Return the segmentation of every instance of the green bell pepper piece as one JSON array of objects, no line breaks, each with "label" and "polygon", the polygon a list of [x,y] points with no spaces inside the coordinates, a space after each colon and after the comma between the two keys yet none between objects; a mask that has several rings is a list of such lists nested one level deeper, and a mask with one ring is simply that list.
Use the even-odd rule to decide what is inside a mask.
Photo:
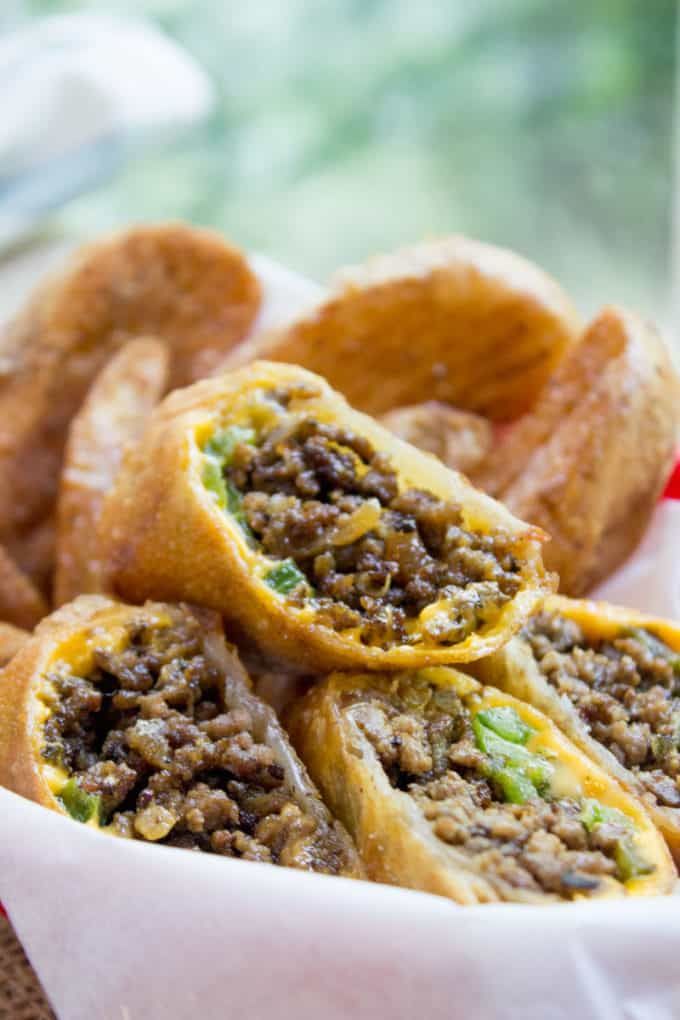
[{"label": "green bell pepper piece", "polygon": [[251,544],[255,544],[255,539],[253,533],[248,525],[245,513],[243,509],[243,497],[241,493],[229,479],[225,479],[226,503],[226,510],[232,515]]},{"label": "green bell pepper piece", "polygon": [[522,746],[502,738],[486,726],[480,718],[481,713],[477,713],[472,721],[472,725],[478,748],[502,766],[510,766],[514,769],[520,771],[531,780],[539,793],[543,792],[548,788],[554,772],[553,767],[544,759],[537,755],[532,753]]},{"label": "green bell pepper piece", "polygon": [[634,878],[649,874],[655,870],[655,866],[640,855],[631,838],[619,840],[614,853],[615,860],[619,877],[624,882]]},{"label": "green bell pepper piece", "polygon": [[632,820],[622,812],[615,808],[608,807],[597,800],[592,798],[584,798],[582,805],[582,809],[579,818],[587,832],[591,832],[599,825],[606,822],[621,824],[628,828],[633,826]]},{"label": "green bell pepper piece", "polygon": [[236,446],[242,443],[253,444],[256,438],[255,431],[251,428],[236,426],[231,426],[215,433],[203,448],[206,454],[220,461],[223,469],[231,464]]},{"label": "green bell pepper piece", "polygon": [[253,537],[242,508],[243,496],[230,480],[224,477],[219,463],[212,457],[206,457],[203,468],[203,484],[211,493],[220,509],[229,512],[235,519],[249,539]]},{"label": "green bell pepper piece", "polygon": [[202,480],[204,485],[212,494],[221,509],[226,509],[227,503],[227,492],[224,478],[219,464],[212,458],[207,458],[204,463]]},{"label": "green bell pepper piece", "polygon": [[280,594],[287,594],[293,590],[301,584],[308,584],[304,575],[297,567],[291,558],[283,561],[273,568],[266,574],[264,579],[268,586]]},{"label": "green bell pepper piece", "polygon": [[608,822],[620,824],[629,830],[629,834],[620,838],[615,847],[614,854],[618,875],[621,881],[625,882],[632,878],[651,873],[654,869],[654,865],[645,860],[636,847],[630,830],[634,830],[634,822],[622,812],[615,808],[611,808],[592,798],[586,798],[583,802],[580,819],[586,830],[590,833],[601,824]]},{"label": "green bell pepper piece", "polygon": [[231,481],[224,476],[224,469],[230,465],[236,446],[241,443],[254,443],[256,435],[253,429],[237,426],[231,426],[215,433],[203,448],[205,459],[203,470],[203,484],[211,492],[220,508],[229,512],[236,520],[248,538],[252,538],[242,507],[243,496]]},{"label": "green bell pepper piece", "polygon": [[99,816],[100,806],[100,797],[88,794],[80,788],[75,779],[71,778],[61,789],[58,798],[72,818],[82,823],[88,822],[91,818]]},{"label": "green bell pepper piece", "polygon": [[538,796],[538,792],[533,782],[521,770],[506,766],[492,765],[489,770],[489,777],[500,791],[505,802],[516,804],[522,804]]},{"label": "green bell pepper piece", "polygon": [[477,713],[477,718],[488,728],[502,738],[516,744],[525,745],[534,730],[522,720],[516,711],[511,706],[503,706],[486,709]]}]

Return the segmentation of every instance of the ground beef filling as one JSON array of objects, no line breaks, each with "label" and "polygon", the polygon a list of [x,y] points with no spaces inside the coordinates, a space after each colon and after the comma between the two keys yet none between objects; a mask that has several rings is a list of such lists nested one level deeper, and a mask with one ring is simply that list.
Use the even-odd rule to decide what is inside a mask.
[{"label": "ground beef filling", "polygon": [[375,451],[367,439],[342,426],[321,424],[312,418],[289,420],[255,443],[238,443],[225,473],[230,487],[242,495],[241,510],[248,528],[268,557],[293,561],[300,574],[300,582],[286,597],[300,604],[313,594],[321,622],[339,631],[360,627],[363,642],[387,647],[423,637],[408,635],[405,623],[441,597],[451,599],[452,610],[444,624],[436,621],[437,642],[456,644],[482,625],[493,622],[504,603],[514,596],[520,586],[519,565],[513,554],[516,539],[500,530],[484,534],[465,529],[460,507],[416,488],[399,492],[397,475],[387,454]]},{"label": "ground beef filling", "polygon": [[397,696],[373,690],[348,698],[347,705],[360,729],[371,742],[392,785],[413,797],[438,838],[474,859],[475,865],[492,882],[499,881],[521,890],[545,892],[568,898],[575,894],[596,891],[604,876],[617,877],[616,847],[627,831],[623,825],[610,820],[588,831],[581,820],[582,803],[575,799],[544,800],[537,797],[521,805],[501,802],[491,782],[482,775],[485,757],[475,743],[470,716],[458,697],[450,691],[410,683],[408,692],[402,688]]},{"label": "ground beef filling", "polygon": [[205,659],[198,623],[190,619],[170,628],[133,627],[125,650],[116,654],[102,649],[95,652],[96,669],[90,676],[50,676],[53,711],[44,728],[43,758],[69,771],[79,790],[96,800],[100,823],[119,835],[225,855],[335,873],[341,869],[343,848],[333,828],[310,816],[291,794],[274,751],[253,736],[253,718],[243,707],[224,710],[220,703],[220,675]]},{"label": "ground beef filling", "polygon": [[623,765],[635,772],[661,805],[680,808],[680,656],[647,631],[632,628],[610,641],[589,641],[578,624],[558,614],[544,612],[534,617],[524,632],[542,673],[553,687],[572,702],[587,725],[592,736],[610,750]]}]

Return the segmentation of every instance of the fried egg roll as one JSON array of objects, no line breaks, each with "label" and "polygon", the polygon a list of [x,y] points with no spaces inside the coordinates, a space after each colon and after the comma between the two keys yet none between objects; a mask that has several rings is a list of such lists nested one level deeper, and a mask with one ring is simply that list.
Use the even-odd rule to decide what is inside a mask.
[{"label": "fried egg roll", "polygon": [[83,596],[46,619],[0,677],[0,780],[6,787],[43,805],[113,835],[248,860],[256,860],[329,874],[361,875],[362,869],[346,831],[331,818],[271,709],[249,691],[249,680],[235,651],[226,645],[216,614],[180,606],[149,603],[142,607],[127,606],[100,596]]},{"label": "fried egg roll", "polygon": [[561,733],[549,718],[531,706],[446,666],[392,674],[332,674],[313,689],[291,709],[287,723],[294,743],[330,807],[349,829],[372,879],[444,895],[462,904],[502,901],[537,904],[668,892],[676,874],[666,846],[641,804]]},{"label": "fried egg roll", "polygon": [[519,636],[492,657],[474,666],[477,675],[528,701],[551,716],[569,737],[606,771],[643,800],[653,820],[665,836],[676,860],[680,860],[680,626],[676,623],[605,603],[555,596],[547,599],[541,612],[533,616]]},{"label": "fried egg roll", "polygon": [[541,563],[542,532],[520,521],[438,460],[404,443],[368,417],[353,410],[323,379],[295,366],[260,362],[174,393],[157,408],[142,439],[127,456],[102,518],[103,559],[109,563],[110,583],[120,596],[135,602],[148,598],[189,601],[215,609],[269,656],[301,670],[418,665],[467,661],[493,651],[522,625],[541,596],[555,585]]}]

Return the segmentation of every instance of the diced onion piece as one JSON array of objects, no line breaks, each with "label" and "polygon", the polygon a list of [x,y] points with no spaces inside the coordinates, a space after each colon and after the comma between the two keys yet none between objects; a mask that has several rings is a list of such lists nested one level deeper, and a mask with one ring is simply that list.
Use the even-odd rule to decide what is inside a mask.
[{"label": "diced onion piece", "polygon": [[345,520],[338,524],[331,538],[332,544],[336,546],[343,546],[351,544],[359,539],[368,532],[377,528],[379,524],[381,507],[379,501],[375,498],[369,498]]},{"label": "diced onion piece", "polygon": [[168,835],[178,820],[176,815],[166,807],[153,803],[137,814],[134,823],[135,831],[145,839],[151,841],[157,841]]}]

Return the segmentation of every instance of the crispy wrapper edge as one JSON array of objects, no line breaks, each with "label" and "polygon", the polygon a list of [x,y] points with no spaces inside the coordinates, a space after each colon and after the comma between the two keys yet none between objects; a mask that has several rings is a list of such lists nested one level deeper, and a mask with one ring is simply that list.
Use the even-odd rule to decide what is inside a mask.
[{"label": "crispy wrapper edge", "polygon": [[[503,883],[493,884],[477,871],[460,851],[438,839],[417,807],[406,793],[393,789],[369,741],[343,715],[341,708],[342,692],[352,688],[357,676],[334,673],[316,686],[286,712],[286,724],[292,740],[331,809],[344,823],[353,836],[371,878],[442,895],[462,904],[508,901],[538,904],[554,902],[555,898],[547,894],[513,888]],[[641,804],[636,800],[635,807],[655,837],[655,893],[669,892],[676,879],[675,869],[663,840],[653,830]],[[602,776],[608,784],[617,785],[609,776]],[[366,682],[366,677],[358,676],[358,683]]]},{"label": "crispy wrapper edge", "polygon": [[[554,588],[554,577],[545,573],[539,552],[543,533],[512,516],[503,506],[472,487],[465,477],[446,468],[436,459],[398,440],[373,420],[355,411],[320,378],[297,367],[263,362],[200,383],[171,395],[156,409],[140,442],[126,457],[115,488],[103,509],[101,540],[111,588],[120,596],[136,603],[150,597],[168,601],[185,600],[217,610],[272,658],[317,672],[362,665],[374,669],[466,661],[492,652],[520,627],[542,596]],[[202,484],[199,466],[202,456],[195,439],[196,431],[214,428],[232,396],[266,386],[278,387],[287,383],[305,383],[320,392],[308,406],[368,437],[376,449],[386,451],[410,483],[461,505],[471,527],[502,527],[518,538],[517,554],[523,562],[521,588],[485,633],[476,633],[454,646],[397,646],[386,651],[367,646],[297,615],[270,588],[253,577],[243,547],[242,533],[234,519],[220,510]]]},{"label": "crispy wrapper edge", "polygon": [[[520,635],[491,656],[472,665],[469,670],[484,682],[492,684],[533,705],[553,719],[577,746],[632,794],[642,801],[655,824],[663,834],[676,862],[680,864],[680,810],[661,806],[631,771],[621,764],[608,749],[591,737],[573,705],[561,697],[542,675],[528,645]],[[547,611],[556,611],[579,623],[588,636],[605,638],[616,635],[622,627],[642,627],[648,629],[674,650],[680,652],[680,627],[677,623],[600,601],[571,599],[565,596],[550,596],[542,607]]]},{"label": "crispy wrapper edge", "polygon": [[36,687],[54,663],[82,654],[84,648],[109,628],[121,627],[131,620],[166,618],[169,612],[189,613],[199,619],[205,636],[206,650],[225,677],[225,707],[245,707],[252,717],[259,736],[275,753],[295,798],[318,822],[335,830],[344,844],[346,864],[341,873],[350,877],[363,877],[363,868],[350,839],[340,824],[335,822],[318,794],[273,710],[251,692],[249,678],[234,649],[226,644],[218,616],[208,610],[151,603],[140,606],[128,606],[101,595],[85,595],[61,608],[45,619],[5,670],[0,673],[0,783],[9,789],[47,808],[65,813],[41,772],[36,720]]}]

